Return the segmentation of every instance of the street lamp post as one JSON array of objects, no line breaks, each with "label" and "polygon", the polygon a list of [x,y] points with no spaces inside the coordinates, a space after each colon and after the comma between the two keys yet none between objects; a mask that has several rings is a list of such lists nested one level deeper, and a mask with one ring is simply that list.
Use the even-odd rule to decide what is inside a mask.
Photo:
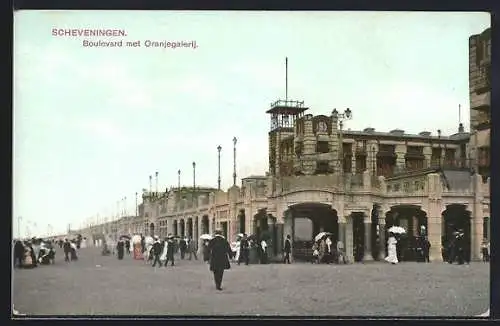
[{"label": "street lamp post", "polygon": [[236,147],[237,139],[235,136],[233,139],[233,186],[236,186]]},{"label": "street lamp post", "polygon": [[138,192],[135,192],[135,216],[138,216]]},{"label": "street lamp post", "polygon": [[338,122],[339,126],[339,149],[340,157],[339,159],[341,163],[340,164],[341,168],[340,169],[342,175],[344,171],[344,163],[343,142],[343,122],[347,120],[351,120],[352,118],[352,111],[348,107],[343,113],[339,113],[335,107],[332,112],[332,115],[334,119]]},{"label": "street lamp post", "polygon": [[222,189],[221,188],[221,184],[220,169],[220,155],[222,147],[220,145],[217,147],[218,153],[218,190]]},{"label": "street lamp post", "polygon": [[123,207],[124,205],[123,212],[123,216],[126,216],[127,214],[127,198],[125,195],[124,199],[124,203]]},{"label": "street lamp post", "polygon": [[196,181],[196,163],[194,162],[192,162],[193,170],[193,195],[192,193],[193,207],[195,202],[195,197]]}]

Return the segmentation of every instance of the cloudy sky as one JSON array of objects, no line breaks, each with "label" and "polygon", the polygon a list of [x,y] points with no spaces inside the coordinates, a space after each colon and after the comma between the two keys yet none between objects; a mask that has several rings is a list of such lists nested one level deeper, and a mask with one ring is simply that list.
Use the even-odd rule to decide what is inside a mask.
[{"label": "cloudy sky", "polygon": [[[490,26],[490,16],[484,13],[266,12],[238,12],[18,11],[14,19],[14,197],[13,207],[14,233],[19,232],[17,217],[21,216],[21,234],[41,235],[49,231],[63,232],[69,224],[74,228],[99,216],[117,215],[117,204],[125,197],[128,213],[135,213],[135,193],[149,187],[149,176],[158,171],[160,188],[177,184],[177,170],[182,169],[182,184],[192,185],[192,161],[197,163],[197,184],[216,187],[217,181],[217,144],[222,146],[221,170],[223,189],[232,185],[232,137],[237,136],[237,178],[266,173],[269,119],[265,113],[271,102],[285,95],[285,56],[289,57],[289,98],[305,101],[312,114],[329,114],[333,108],[351,108],[355,116],[345,127],[353,129],[372,127],[382,131],[400,128],[412,133],[442,129],[445,134],[455,133],[458,125],[458,104],[463,106],[462,120],[468,127],[468,38]],[[57,37],[50,34],[53,28],[124,29],[128,35],[122,41],[197,41],[198,49],[128,48],[84,48],[82,40],[107,41],[106,37]]]}]

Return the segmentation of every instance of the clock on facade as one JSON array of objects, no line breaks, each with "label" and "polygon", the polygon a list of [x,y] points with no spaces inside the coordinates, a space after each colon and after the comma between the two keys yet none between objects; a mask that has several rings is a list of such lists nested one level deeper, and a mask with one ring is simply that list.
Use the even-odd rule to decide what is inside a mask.
[{"label": "clock on facade", "polygon": [[327,126],[326,122],[322,121],[321,120],[318,124],[318,131],[321,132],[326,132],[327,130]]}]

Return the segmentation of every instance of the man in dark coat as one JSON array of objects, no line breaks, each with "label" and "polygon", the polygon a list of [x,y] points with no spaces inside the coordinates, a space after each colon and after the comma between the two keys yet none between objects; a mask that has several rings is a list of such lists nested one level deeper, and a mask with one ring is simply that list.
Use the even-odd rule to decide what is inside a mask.
[{"label": "man in dark coat", "polygon": [[171,261],[171,266],[174,266],[174,259],[175,245],[174,240],[172,236],[169,236],[167,241],[165,244],[167,247],[167,255],[164,267],[167,267],[169,261]]},{"label": "man in dark coat", "polygon": [[18,267],[22,267],[23,263],[24,256],[25,250],[24,244],[19,240],[18,239],[15,243],[14,250],[14,266],[16,266],[16,261]]},{"label": "man in dark coat", "polygon": [[63,248],[66,262],[70,262],[70,255],[72,250],[71,245],[68,239],[65,239],[63,244]]},{"label": "man in dark coat", "polygon": [[284,261],[285,265],[286,263],[290,264],[291,243],[291,236],[289,235],[287,235],[285,240],[284,247]]},{"label": "man in dark coat", "polygon": [[124,244],[125,244],[126,253],[129,255],[130,255],[130,240],[128,239],[126,239]]},{"label": "man in dark coat", "polygon": [[239,266],[241,262],[244,262],[246,266],[247,265],[249,264],[249,256],[250,246],[248,241],[247,234],[243,234],[243,237],[240,242],[240,254],[238,260],[238,264]]},{"label": "man in dark coat", "polygon": [[124,252],[125,244],[123,240],[124,239],[120,239],[117,244],[117,248],[118,258],[120,260],[122,260],[124,256]]},{"label": "man in dark coat", "polygon": [[162,249],[161,243],[158,237],[156,235],[155,237],[155,241],[151,249],[151,252],[154,258],[153,257],[153,262],[152,267],[155,267],[157,262],[160,268],[161,266],[160,257]]},{"label": "man in dark coat", "polygon": [[221,286],[223,277],[224,270],[230,269],[230,264],[229,259],[233,254],[232,250],[229,243],[224,237],[221,230],[216,230],[214,238],[209,242],[210,262],[210,269],[214,274],[214,279],[217,290],[222,290]]},{"label": "man in dark coat", "polygon": [[429,240],[428,239],[426,235],[424,238],[423,236],[423,248],[424,262],[430,262],[430,249],[431,245]]},{"label": "man in dark coat", "polygon": [[187,244],[186,239],[182,238],[179,243],[179,247],[181,255],[181,256],[182,261],[185,257],[185,255],[187,248]]}]

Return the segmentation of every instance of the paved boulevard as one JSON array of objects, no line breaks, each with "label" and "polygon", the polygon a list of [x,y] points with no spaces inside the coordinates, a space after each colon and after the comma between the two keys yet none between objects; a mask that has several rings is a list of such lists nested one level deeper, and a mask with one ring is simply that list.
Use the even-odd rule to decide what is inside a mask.
[{"label": "paved boulevard", "polygon": [[481,263],[460,266],[443,263],[403,263],[395,266],[381,263],[342,265],[314,265],[303,263],[284,265],[279,264],[240,266],[233,264],[231,269],[225,273],[222,292],[216,291],[207,265],[199,261],[176,261],[177,265],[166,269],[153,268],[128,256],[122,261],[113,256],[102,257],[97,248],[80,250],[80,259],[76,262],[65,264],[58,249],[56,264],[52,266],[41,266],[32,270],[15,270],[13,276],[13,300],[16,310],[23,314],[54,315],[104,314],[110,315],[294,315],[379,316],[478,316],[489,308],[489,265]]}]

